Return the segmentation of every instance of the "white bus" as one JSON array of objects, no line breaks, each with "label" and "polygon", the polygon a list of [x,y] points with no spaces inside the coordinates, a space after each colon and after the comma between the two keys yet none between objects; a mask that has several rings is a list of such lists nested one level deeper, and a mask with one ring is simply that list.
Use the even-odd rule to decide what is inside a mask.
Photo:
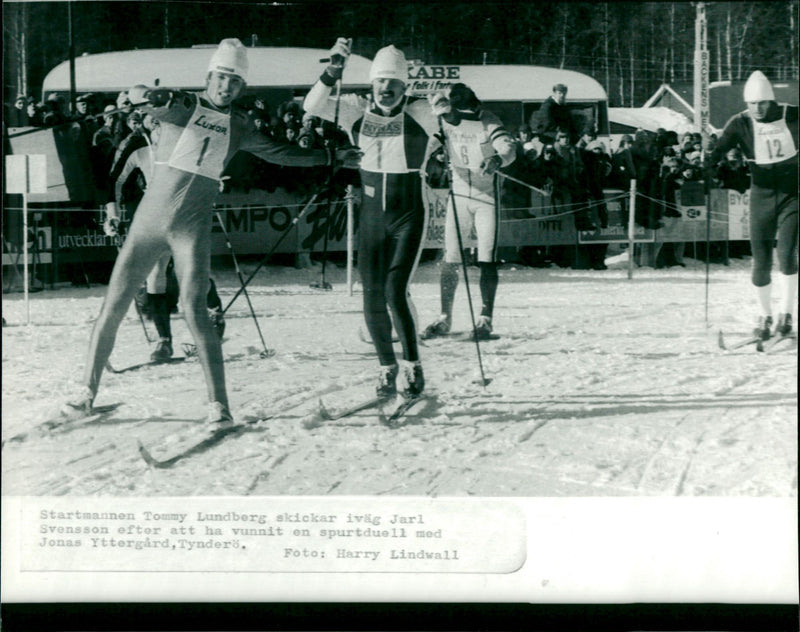
[{"label": "white bus", "polygon": [[421,96],[437,91],[441,91],[458,82],[468,85],[487,108],[499,116],[510,132],[515,133],[521,125],[529,123],[531,116],[552,93],[553,85],[560,83],[568,87],[567,104],[580,130],[587,129],[602,137],[609,135],[608,111],[608,97],[602,86],[590,76],[574,71],[529,65],[425,65],[416,63],[411,65],[409,91],[411,95]]},{"label": "white bus", "polygon": [[[469,85],[486,107],[498,115],[512,133],[529,121],[531,116],[551,94],[553,85],[561,82],[569,87],[567,102],[580,130],[590,130],[600,137],[606,137],[609,131],[607,94],[601,85],[591,77],[578,72],[537,66],[507,65],[428,65],[412,61],[409,70],[409,95],[421,97],[432,91],[443,90],[457,81]],[[196,46],[191,48],[134,50],[87,55],[75,59],[75,95],[93,93],[108,102],[114,102],[118,93],[137,84],[199,91],[204,88],[208,60],[215,46]],[[256,254],[268,251],[308,200],[308,192],[287,191],[280,187],[269,191],[257,188],[220,195],[217,202],[237,252]],[[292,99],[300,102],[324,69],[322,59],[328,56],[327,49],[254,47],[248,49],[250,75],[243,102],[257,94],[264,99],[272,113],[280,104]],[[337,204],[326,226],[323,212],[308,212],[306,217],[281,244],[280,253],[319,251],[327,232],[329,250],[345,250],[344,204]],[[551,223],[545,230],[540,222],[522,230],[520,225],[501,232],[501,244],[517,246],[522,242],[533,245],[576,242],[576,235],[570,221],[559,228]],[[11,138],[12,153],[48,153],[56,165],[65,161],[63,147],[57,153],[52,131]],[[342,92],[363,92],[369,89],[369,59],[352,54],[344,73]],[[67,97],[71,91],[69,62],[65,61],[54,68],[44,79],[42,91],[45,98],[53,92]],[[433,203],[427,247],[442,247],[442,221],[441,196],[426,187],[426,198]],[[56,202],[83,201],[72,198],[67,184],[69,169],[64,167],[60,185],[55,181],[41,201]],[[220,234],[215,236],[213,254],[225,254],[225,245]]]}]

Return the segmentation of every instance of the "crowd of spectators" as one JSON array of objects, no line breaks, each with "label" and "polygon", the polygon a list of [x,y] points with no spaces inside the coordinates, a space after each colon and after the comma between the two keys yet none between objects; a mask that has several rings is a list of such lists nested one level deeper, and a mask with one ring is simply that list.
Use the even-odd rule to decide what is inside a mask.
[{"label": "crowd of spectators", "polygon": [[[520,183],[525,183],[549,194],[545,213],[571,212],[577,230],[586,231],[608,226],[609,219],[604,199],[603,189],[629,190],[632,179],[636,179],[638,193],[635,221],[644,228],[661,229],[666,218],[679,218],[678,193],[687,182],[702,181],[706,166],[713,178],[713,186],[745,192],[750,184],[749,171],[740,151],[732,149],[718,165],[703,165],[703,142],[699,133],[687,133],[680,137],[673,131],[659,129],[655,133],[643,130],[622,137],[614,151],[595,136],[591,123],[574,116],[567,103],[568,87],[557,83],[551,95],[517,132],[517,159],[503,171],[512,178],[502,179],[501,204],[504,218],[523,218],[543,213],[532,205],[531,189]],[[114,169],[118,172],[127,155],[146,142],[149,132],[147,117],[134,110],[126,92],[121,92],[114,101],[90,93],[77,96],[74,113],[69,113],[62,97],[51,93],[41,104],[21,93],[6,110],[6,127],[53,126],[68,122],[79,122],[90,140],[90,155],[95,183],[106,197],[113,191]],[[332,124],[302,111],[299,102],[289,99],[271,112],[264,96],[248,96],[245,106],[258,130],[276,140],[309,148],[348,143],[347,137]],[[243,152],[234,157],[223,175],[223,191],[257,188],[272,192],[279,186],[291,190],[312,190],[324,181],[324,171],[275,166]],[[447,186],[447,173],[434,163],[427,180],[434,186]]]},{"label": "crowd of spectators", "polygon": [[[129,154],[146,142],[150,134],[148,118],[133,107],[126,92],[120,92],[115,101],[97,94],[81,94],[76,99],[74,113],[70,113],[66,103],[60,95],[52,93],[41,102],[21,94],[6,108],[5,121],[6,127],[53,127],[65,123],[76,122],[80,124],[90,147],[89,152],[93,178],[102,202],[113,193],[114,181]],[[303,112],[299,103],[293,99],[281,104],[271,113],[263,96],[247,96],[244,104],[258,131],[276,140],[309,148],[322,148],[334,142],[342,146],[350,141],[330,123]],[[222,191],[226,192],[236,188],[246,191],[255,188],[273,192],[279,186],[291,191],[313,189],[325,180],[325,170],[284,167],[265,162],[252,155],[241,152],[232,159],[223,176]]]},{"label": "crowd of spectators", "polygon": [[[680,218],[678,192],[689,182],[703,182],[707,169],[712,179],[712,187],[730,189],[743,193],[748,189],[750,180],[749,170],[739,150],[732,149],[721,163],[710,165],[704,164],[704,155],[710,155],[709,147],[704,152],[701,134],[688,132],[679,137],[677,133],[660,128],[655,132],[639,129],[632,135],[624,134],[613,151],[586,126],[582,129],[569,115],[566,104],[566,87],[558,83],[553,90],[553,96],[517,132],[517,160],[504,172],[516,179],[549,193],[548,209],[550,213],[572,211],[577,229],[583,231],[608,226],[608,216],[603,199],[603,189],[629,190],[635,178],[638,194],[635,217],[636,223],[646,228],[658,229],[663,227],[665,218]],[[504,181],[502,204],[507,219],[528,217],[541,211],[530,205],[530,189],[509,180]],[[717,138],[711,133],[708,143],[712,148]]]}]

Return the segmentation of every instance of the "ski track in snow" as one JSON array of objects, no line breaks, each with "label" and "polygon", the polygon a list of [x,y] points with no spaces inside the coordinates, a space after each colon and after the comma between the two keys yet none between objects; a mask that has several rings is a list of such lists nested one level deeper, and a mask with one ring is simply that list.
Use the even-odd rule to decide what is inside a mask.
[{"label": "ski track in snow", "polygon": [[[66,288],[31,295],[32,324],[25,327],[22,294],[4,294],[3,363],[3,494],[101,496],[264,495],[585,496],[797,496],[797,343],[765,356],[751,347],[725,353],[715,346],[719,328],[733,341],[751,329],[756,308],[747,260],[733,260],[730,267],[711,265],[708,328],[704,319],[705,268],[699,261],[684,269],[655,270],[639,267],[630,281],[625,268],[602,271],[502,267],[494,321],[500,340],[480,343],[484,372],[492,381],[485,389],[473,382],[479,375],[475,343],[443,339],[424,341],[421,348],[429,397],[415,406],[394,430],[383,426],[375,409],[327,422],[316,417],[320,397],[332,411],[372,396],[378,364],[372,347],[357,337],[363,323],[360,286],[349,296],[343,268],[328,266],[332,292],[311,289],[319,270],[266,267],[247,288],[268,346],[278,354],[261,360],[261,345],[245,299],[240,298],[226,314],[225,367],[232,408],[238,420],[250,422],[245,431],[166,470],[151,469],[137,454],[138,439],[159,459],[174,454],[201,423],[205,413],[205,385],[197,358],[175,365],[149,366],[121,374],[105,373],[96,405],[122,404],[99,419],[39,434],[31,430],[57,410],[82,372],[91,326],[99,311],[106,286]],[[133,307],[119,330],[111,362],[118,369],[147,360],[150,352]],[[411,288],[422,330],[439,312],[438,264],[422,264]],[[239,287],[233,269],[221,267],[213,272],[224,306]],[[457,295],[453,331],[471,329],[462,280]],[[172,317],[175,348],[191,340],[181,314]],[[479,297],[478,268],[469,268],[472,298]],[[245,276],[256,264],[243,264]]]}]

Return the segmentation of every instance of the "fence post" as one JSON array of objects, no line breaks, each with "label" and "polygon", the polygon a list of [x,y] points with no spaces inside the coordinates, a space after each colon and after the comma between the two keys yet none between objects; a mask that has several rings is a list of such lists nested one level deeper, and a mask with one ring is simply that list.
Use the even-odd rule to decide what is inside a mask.
[{"label": "fence post", "polygon": [[628,275],[628,279],[632,279],[633,275],[633,270],[635,251],[634,253],[635,243],[635,207],[637,183],[636,179],[632,179],[630,183],[630,198],[629,207],[628,230],[629,254]]}]

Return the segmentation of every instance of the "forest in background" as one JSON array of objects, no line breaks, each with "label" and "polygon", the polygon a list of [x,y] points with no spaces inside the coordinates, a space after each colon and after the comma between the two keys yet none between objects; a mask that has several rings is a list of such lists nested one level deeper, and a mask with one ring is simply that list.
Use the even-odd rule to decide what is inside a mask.
[{"label": "forest in background", "polygon": [[[371,58],[380,47],[392,43],[405,51],[408,58],[431,64],[531,64],[575,70],[591,75],[607,89],[611,107],[639,107],[663,83],[692,82],[696,8],[693,2],[415,2],[283,2],[261,3],[160,0],[121,2],[78,0],[71,3],[74,55],[132,49],[184,47],[216,43],[224,37],[238,37],[248,45],[328,48],[338,36],[354,37],[353,52]],[[798,0],[774,0],[759,2],[706,2],[711,81],[743,81],[755,68],[763,71],[773,80],[798,79]],[[69,2],[3,2],[4,103],[20,92],[41,98],[41,83],[48,71],[69,57]]]}]

